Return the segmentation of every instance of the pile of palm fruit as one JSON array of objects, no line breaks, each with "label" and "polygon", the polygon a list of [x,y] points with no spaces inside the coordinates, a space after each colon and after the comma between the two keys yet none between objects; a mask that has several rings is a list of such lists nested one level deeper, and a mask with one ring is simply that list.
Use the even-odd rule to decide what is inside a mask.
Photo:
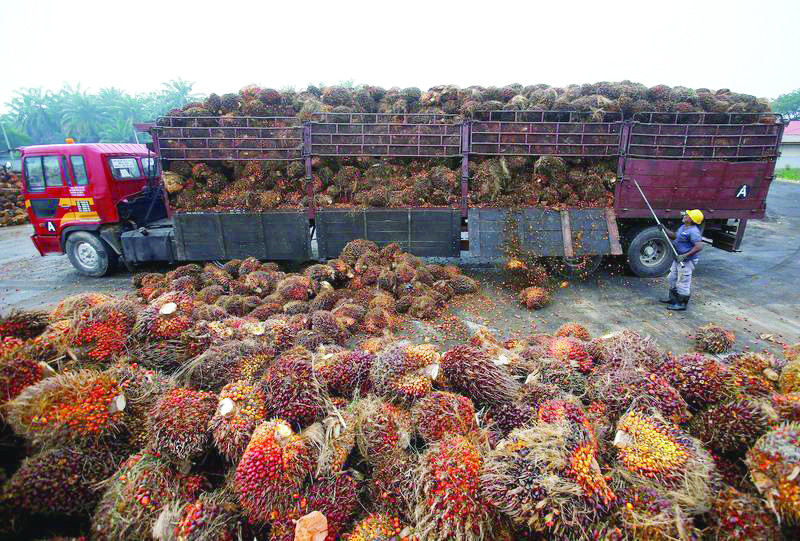
[{"label": "pile of palm fruit", "polygon": [[[330,122],[454,123],[496,110],[561,111],[578,113],[574,121],[592,122],[632,118],[639,112],[720,113],[722,118],[687,115],[686,122],[775,122],[772,116],[749,115],[769,111],[768,101],[722,89],[716,91],[659,85],[650,88],[624,80],[617,83],[604,82],[555,88],[544,85],[489,87],[436,86],[424,92],[416,88],[383,88],[366,85],[355,87],[309,87],[304,91],[280,91],[251,86],[224,96],[212,94],[206,99],[169,112],[169,116],[187,119],[159,119],[164,126],[212,126],[203,117],[222,117],[220,126],[237,126],[237,116],[279,116],[292,118],[270,120],[267,125],[278,149],[298,148],[301,136],[292,127],[300,121],[314,120]],[[433,158],[429,159],[355,157],[338,159],[314,158],[310,183],[306,181],[304,164],[299,161],[249,162],[245,161],[193,162],[172,162],[164,176],[174,207],[183,211],[259,211],[284,208],[325,207],[457,207],[461,202],[461,175],[459,159]],[[469,205],[502,207],[535,206],[557,209],[565,207],[606,207],[612,205],[616,165],[602,158],[560,158],[548,155],[531,158],[516,156],[471,158],[468,185]],[[364,116],[377,113],[388,115],[380,118]],[[674,122],[668,114],[662,121]]]},{"label": "pile of palm fruit", "polygon": [[10,173],[4,174],[0,169],[0,227],[5,226],[24,224],[27,220],[27,216],[25,212],[24,199],[21,193],[19,180],[16,175]]},{"label": "pile of palm fruit", "polygon": [[[569,322],[554,332],[507,340],[481,327],[464,343],[417,343],[373,326],[373,319],[395,317],[401,289],[438,269],[411,261],[402,252],[380,253],[361,241],[349,244],[337,262],[281,277],[273,265],[247,260],[216,268],[180,267],[164,275],[137,275],[137,296],[124,299],[95,293],[65,298],[52,312],[12,312],[0,321],[0,383],[4,437],[11,443],[0,448],[7,477],[0,491],[0,526],[5,537],[24,537],[46,524],[46,535],[82,535],[97,539],[199,540],[204,539],[488,540],[493,539],[793,539],[800,533],[800,345],[786,348],[784,356],[746,352],[721,357],[692,352],[680,355],[664,352],[648,337],[630,330],[594,338],[584,326]],[[373,258],[383,278],[369,285],[355,268]],[[441,271],[451,290],[464,278],[454,268]],[[390,268],[396,278],[393,295],[386,290]],[[417,278],[402,282],[408,266]]]}]

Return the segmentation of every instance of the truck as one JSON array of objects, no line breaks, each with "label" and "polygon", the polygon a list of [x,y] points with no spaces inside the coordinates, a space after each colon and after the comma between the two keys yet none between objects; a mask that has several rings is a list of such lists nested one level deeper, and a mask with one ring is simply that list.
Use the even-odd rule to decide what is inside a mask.
[{"label": "truck", "polygon": [[[80,274],[102,276],[120,263],[131,269],[142,263],[228,260],[249,257],[265,260],[324,260],[336,257],[346,242],[361,237],[383,245],[394,242],[417,256],[495,261],[503,256],[510,229],[526,252],[545,258],[557,258],[569,272],[596,268],[604,256],[623,256],[634,275],[648,277],[666,274],[674,256],[631,179],[636,179],[662,222],[677,224],[684,209],[701,208],[705,215],[703,238],[715,248],[739,252],[748,220],[764,219],[768,190],[772,181],[785,122],[779,114],[749,113],[638,113],[628,120],[609,112],[598,118],[581,112],[497,110],[477,112],[467,119],[444,114],[317,113],[308,121],[292,117],[259,117],[167,116],[136,127],[151,134],[152,144],[71,144],[22,147],[24,203],[34,230],[32,240],[41,255],[65,253]],[[174,161],[205,162],[220,160],[297,160],[305,165],[306,179],[311,180],[313,157],[348,158],[360,156],[425,159],[454,158],[461,162],[461,196],[458,208],[316,208],[311,190],[304,209],[255,212],[172,212],[160,174]],[[617,166],[613,208],[474,208],[469,203],[469,161],[485,156],[544,156],[615,160]]]}]

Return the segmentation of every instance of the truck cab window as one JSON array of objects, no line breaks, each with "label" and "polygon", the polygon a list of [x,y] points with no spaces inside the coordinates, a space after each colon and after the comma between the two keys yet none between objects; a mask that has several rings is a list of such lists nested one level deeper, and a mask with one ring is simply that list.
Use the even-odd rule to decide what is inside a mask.
[{"label": "truck cab window", "polygon": [[141,158],[142,168],[144,173],[147,178],[152,177],[156,175],[157,171],[157,167],[156,162],[154,158],[144,157],[146,158]]},{"label": "truck cab window", "polygon": [[141,178],[141,173],[138,162],[135,158],[109,158],[109,165],[113,178],[119,180],[129,180]]},{"label": "truck cab window", "polygon": [[60,161],[57,156],[44,156],[42,159],[46,187],[55,187],[64,185],[61,173]]},{"label": "truck cab window", "polygon": [[25,158],[24,163],[25,182],[28,190],[33,191],[38,191],[43,190],[45,186],[44,173],[42,165],[42,161],[40,156],[30,157]]},{"label": "truck cab window", "polygon": [[88,176],[83,156],[71,156],[70,159],[74,177],[77,186],[84,186],[88,184]]}]

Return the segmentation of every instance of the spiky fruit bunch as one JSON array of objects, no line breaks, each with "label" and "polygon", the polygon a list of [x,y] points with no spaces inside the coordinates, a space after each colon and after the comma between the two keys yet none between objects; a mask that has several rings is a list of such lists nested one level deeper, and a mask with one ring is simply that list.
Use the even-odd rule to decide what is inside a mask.
[{"label": "spiky fruit bunch", "polygon": [[245,449],[255,428],[265,420],[266,415],[265,398],[260,389],[244,380],[239,380],[226,385],[219,394],[217,409],[209,424],[215,445],[222,455],[232,462],[237,462]]},{"label": "spiky fruit bunch", "polygon": [[117,379],[123,389],[126,401],[125,412],[125,425],[128,435],[128,441],[134,449],[143,448],[147,442],[147,422],[150,410],[158,399],[171,387],[169,380],[161,373],[147,369],[137,364],[118,362],[108,370],[109,375]]},{"label": "spiky fruit bunch", "polygon": [[618,523],[619,534],[606,538],[610,540],[634,539],[651,540],[682,539],[700,539],[701,533],[694,524],[692,515],[683,510],[668,493],[659,488],[639,483],[628,483],[620,482],[623,486],[619,493],[619,504],[612,518],[612,523]]},{"label": "spiky fruit bunch", "polygon": [[759,437],[767,431],[775,420],[758,401],[746,399],[737,399],[713,405],[693,417],[689,426],[690,433],[714,450],[723,453],[743,454]]},{"label": "spiky fruit bunch", "polygon": [[800,360],[800,342],[792,345],[785,345],[783,349],[784,357],[787,362],[792,362]]},{"label": "spiky fruit bunch", "polygon": [[715,496],[711,513],[712,533],[715,539],[738,540],[751,540],[768,541],[780,538],[780,528],[776,521],[773,513],[769,511],[761,499],[739,491],[732,487],[728,487]]},{"label": "spiky fruit bunch", "polygon": [[251,358],[263,353],[270,353],[257,342],[249,339],[229,341],[212,346],[180,368],[175,375],[176,380],[180,384],[199,390],[204,390],[216,392],[230,382],[242,376],[238,371],[241,364],[242,359]]},{"label": "spiky fruit bunch", "polygon": [[66,319],[71,319],[77,314],[106,302],[113,298],[108,295],[94,292],[64,297],[50,314],[51,321],[58,321]]},{"label": "spiky fruit bunch", "polygon": [[317,310],[311,314],[311,329],[318,332],[325,337],[328,342],[343,344],[349,336],[349,334],[345,327],[340,323],[332,312],[321,310]]},{"label": "spiky fruit bunch", "polygon": [[449,435],[430,447],[421,458],[418,472],[417,497],[415,516],[418,535],[422,538],[440,541],[454,536],[460,539],[469,540],[483,539],[491,530],[492,516],[489,503],[484,499],[481,476],[484,461],[480,449],[462,435]]},{"label": "spiky fruit bunch", "polygon": [[474,405],[470,399],[462,395],[445,391],[434,391],[418,401],[412,410],[412,418],[418,432],[426,442],[430,443],[440,440],[448,433],[466,435],[473,431],[477,430]]},{"label": "spiky fruit bunch", "polygon": [[496,403],[489,406],[486,411],[486,416],[485,420],[490,427],[492,433],[498,435],[498,439],[505,437],[513,430],[527,425],[535,416],[536,410],[528,404],[520,401],[513,401]]},{"label": "spiky fruit bunch", "polygon": [[400,515],[404,519],[410,521],[416,504],[415,489],[417,481],[416,477],[421,455],[415,452],[395,451],[385,456],[381,461],[374,465],[371,478],[368,479],[366,487],[366,500],[369,504],[369,510]]},{"label": "spiky fruit bunch", "polygon": [[551,294],[549,290],[538,286],[532,286],[524,289],[520,292],[519,298],[521,303],[529,309],[539,309],[548,305],[551,300]]},{"label": "spiky fruit bunch", "polygon": [[671,358],[664,362],[659,372],[663,374],[674,388],[682,395],[690,407],[698,409],[718,402],[730,391],[729,384],[730,379],[729,368],[715,359],[698,354],[687,354],[676,358]]},{"label": "spiky fruit bunch", "polygon": [[407,538],[411,538],[411,532],[409,528],[401,522],[399,517],[383,513],[371,513],[356,523],[350,533],[346,534],[343,539],[346,541],[399,541]]},{"label": "spiky fruit bunch", "polygon": [[414,297],[408,310],[409,315],[417,319],[422,319],[424,320],[437,318],[438,312],[437,302],[431,297],[427,295],[421,295],[423,296]]},{"label": "spiky fruit bunch", "polygon": [[554,338],[549,347],[549,352],[552,357],[560,361],[571,368],[585,374],[591,371],[593,362],[583,342],[575,338],[562,336]]},{"label": "spiky fruit bunch", "polygon": [[800,392],[793,392],[795,393],[779,394],[773,394],[770,398],[771,405],[776,412],[780,420],[787,421],[800,421]]},{"label": "spiky fruit bunch", "polygon": [[23,339],[27,339],[35,337],[41,334],[46,328],[50,322],[49,316],[46,312],[38,311],[27,311],[13,310],[0,319],[0,338],[11,337]]},{"label": "spiky fruit bunch", "polygon": [[573,337],[586,342],[591,341],[591,336],[588,330],[583,325],[572,322],[561,325],[554,335],[557,337]]},{"label": "spiky fruit bunch", "polygon": [[778,514],[782,520],[792,524],[800,522],[800,450],[800,423],[787,421],[761,437],[747,453],[746,460],[752,480],[761,494],[767,501],[769,508]]},{"label": "spiky fruit bunch", "polygon": [[303,348],[294,348],[286,352],[279,357],[268,367],[260,381],[260,385],[266,399],[267,417],[277,417],[302,426],[306,426],[322,415],[322,390],[314,372],[310,353]]},{"label": "spiky fruit bunch", "polygon": [[781,372],[779,382],[780,389],[782,393],[791,393],[800,391],[800,360],[796,360],[791,362],[785,366]]},{"label": "spiky fruit bunch", "polygon": [[129,301],[117,300],[111,300],[93,307],[75,316],[71,323],[68,341],[75,354],[80,356],[84,361],[99,363],[108,363],[124,352],[127,340],[133,329],[136,322],[138,307]]},{"label": "spiky fruit bunch", "polygon": [[494,363],[490,356],[483,351],[471,346],[459,345],[444,354],[441,361],[441,368],[445,378],[455,390],[469,397],[479,406],[489,405],[497,403],[512,401],[518,389],[519,385],[505,368]]},{"label": "spiky fruit bunch", "polygon": [[118,539],[148,539],[152,537],[153,524],[160,514],[164,505],[176,501],[193,501],[206,484],[202,477],[195,475],[185,475],[178,472],[167,462],[152,453],[143,452],[132,456],[126,460],[113,476],[104,483],[105,490],[92,518],[91,530],[93,539],[111,540]]},{"label": "spiky fruit bunch", "polygon": [[363,397],[368,393],[371,387],[370,372],[375,358],[375,354],[360,350],[335,353],[322,353],[315,356],[314,363],[314,369],[318,376],[327,386],[329,391],[335,395],[350,398],[356,395]]},{"label": "spiky fruit bunch", "polygon": [[356,412],[352,404],[343,404],[332,407],[328,412],[328,416],[322,421],[321,426],[313,425],[304,432],[304,436],[319,443],[319,453],[316,474],[333,474],[341,472],[349,456],[356,444]]},{"label": "spiky fruit bunch", "polygon": [[449,279],[448,283],[453,290],[455,294],[460,295],[474,293],[478,291],[480,287],[479,282],[465,275],[458,275]]},{"label": "spiky fruit bunch", "polygon": [[195,500],[187,503],[179,502],[173,518],[172,532],[164,532],[176,541],[225,541],[250,537],[246,535],[248,527],[237,504],[230,500],[230,496],[224,493],[203,493]]},{"label": "spiky fruit bunch", "polygon": [[25,460],[5,486],[0,500],[28,513],[39,515],[79,515],[92,511],[100,496],[96,485],[113,474],[123,457],[104,449],[89,449],[85,450],[69,447],[60,447],[41,452]]},{"label": "spiky fruit bunch", "polygon": [[757,353],[747,352],[727,358],[730,371],[730,386],[742,396],[767,397],[776,391],[779,374],[773,369],[770,357]]},{"label": "spiky fruit bunch", "polygon": [[293,300],[307,301],[312,291],[312,282],[308,277],[300,275],[289,275],[276,284],[275,293],[286,302]]},{"label": "spiky fruit bunch", "polygon": [[273,521],[286,516],[299,494],[304,478],[313,470],[313,461],[312,452],[307,442],[293,431],[285,421],[279,419],[265,422],[257,427],[235,471],[234,486],[241,506],[252,521],[259,522]]},{"label": "spiky fruit bunch", "polygon": [[410,346],[406,344],[399,344],[388,348],[378,354],[371,367],[370,376],[375,392],[380,395],[392,400],[409,402],[424,396],[432,390],[431,382],[434,370],[438,374],[438,368],[428,367],[438,367],[438,353],[434,350],[427,346]]},{"label": "spiky fruit bunch", "polygon": [[653,340],[649,337],[641,335],[637,332],[626,329],[621,331],[612,333],[592,340],[589,344],[588,349],[596,363],[614,363],[620,365],[644,365],[652,371],[657,372],[663,356]]},{"label": "spiky fruit bunch", "polygon": [[123,388],[114,377],[106,373],[89,370],[80,370],[52,376],[24,389],[17,397],[6,405],[7,421],[17,433],[38,445],[81,442],[90,443],[112,436],[123,426],[126,403]]},{"label": "spiky fruit bunch", "polygon": [[728,352],[735,342],[735,334],[731,331],[725,329],[713,323],[700,326],[695,332],[694,337],[695,346],[698,351],[716,354]]},{"label": "spiky fruit bunch", "polygon": [[355,403],[354,409],[356,416],[356,442],[360,452],[366,461],[372,464],[379,464],[398,451],[406,449],[410,444],[413,428],[412,417],[408,411],[384,400],[370,396]]},{"label": "spiky fruit bunch", "polygon": [[614,421],[635,404],[649,406],[656,408],[671,422],[678,424],[688,421],[691,416],[686,402],[676,389],[672,387],[666,379],[643,368],[632,368],[611,363],[602,366],[593,374],[590,389],[590,394],[595,401],[604,404],[606,412]]},{"label": "spiky fruit bunch", "polygon": [[[327,520],[327,535],[324,541],[336,541],[351,523],[359,506],[358,494],[359,484],[351,473],[344,472],[327,477],[316,479],[308,486],[304,488],[296,502],[295,507],[289,514],[293,517],[298,518],[313,511],[317,511],[323,514]],[[293,541],[295,537],[294,522],[290,517],[273,524],[270,538],[275,541]]]},{"label": "spiky fruit bunch", "polygon": [[193,322],[193,313],[195,309],[195,304],[190,296],[182,293],[171,292],[166,293],[149,303],[147,307],[138,314],[136,323],[133,332],[139,340],[153,340],[176,339],[185,331],[191,327]]},{"label": "spiky fruit bunch", "polygon": [[212,393],[179,388],[165,392],[151,409],[148,420],[149,446],[168,459],[178,463],[196,458],[206,451],[209,440],[208,424],[214,414],[217,403],[216,396]]},{"label": "spiky fruit bunch", "polygon": [[42,363],[31,358],[20,351],[18,354],[14,353],[0,357],[0,404],[17,397],[24,388],[37,383],[43,379],[44,375],[44,367]]},{"label": "spiky fruit bunch", "polygon": [[340,259],[349,265],[354,266],[357,260],[366,253],[370,253],[379,254],[380,251],[374,242],[363,239],[357,239],[347,243],[340,254]]}]

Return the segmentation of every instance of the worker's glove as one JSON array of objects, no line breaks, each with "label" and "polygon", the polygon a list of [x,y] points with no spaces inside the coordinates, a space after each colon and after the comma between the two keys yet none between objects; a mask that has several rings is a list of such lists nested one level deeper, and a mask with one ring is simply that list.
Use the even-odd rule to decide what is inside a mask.
[{"label": "worker's glove", "polygon": [[684,254],[679,254],[675,256],[675,260],[679,263],[683,263],[686,259],[686,255]]}]

